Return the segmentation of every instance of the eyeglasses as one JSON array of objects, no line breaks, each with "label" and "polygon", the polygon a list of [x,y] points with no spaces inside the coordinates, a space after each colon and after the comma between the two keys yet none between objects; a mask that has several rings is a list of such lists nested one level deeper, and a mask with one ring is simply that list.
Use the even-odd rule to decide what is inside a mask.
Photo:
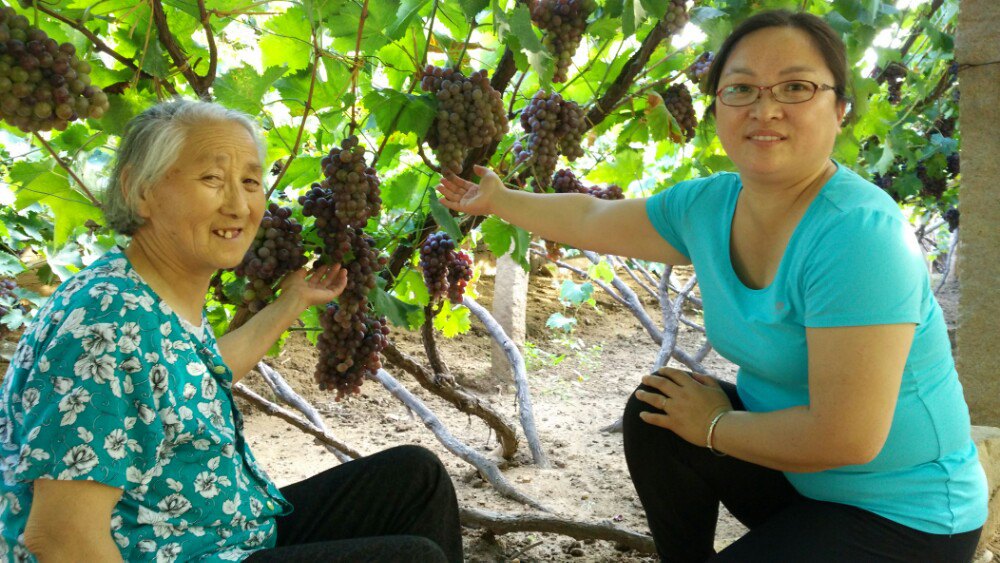
[{"label": "eyeglasses", "polygon": [[825,84],[819,85],[813,82],[804,80],[791,80],[781,82],[768,86],[760,86],[749,84],[734,84],[723,87],[716,92],[717,97],[725,106],[738,107],[750,105],[756,102],[765,90],[770,91],[772,98],[777,102],[787,104],[796,104],[806,102],[812,99],[818,90],[833,90],[835,87]]}]

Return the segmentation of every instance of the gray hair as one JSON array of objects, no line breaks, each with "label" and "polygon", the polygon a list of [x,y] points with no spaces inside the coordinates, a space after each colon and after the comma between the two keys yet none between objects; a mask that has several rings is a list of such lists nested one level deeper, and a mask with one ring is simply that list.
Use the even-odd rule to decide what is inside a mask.
[{"label": "gray hair", "polygon": [[[102,197],[102,207],[108,226],[120,234],[131,235],[145,222],[138,214],[138,203],[167,172],[179,156],[189,130],[207,122],[231,121],[239,124],[247,129],[258,148],[261,165],[265,162],[266,151],[253,119],[243,112],[226,108],[216,103],[176,99],[158,104],[144,111],[130,120],[118,148],[111,177]],[[123,181],[123,174],[127,170],[127,179]]]}]

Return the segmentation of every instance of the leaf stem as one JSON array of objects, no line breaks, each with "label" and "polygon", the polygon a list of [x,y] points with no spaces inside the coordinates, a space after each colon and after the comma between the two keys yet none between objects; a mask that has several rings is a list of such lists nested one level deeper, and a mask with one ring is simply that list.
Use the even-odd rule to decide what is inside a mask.
[{"label": "leaf stem", "polygon": [[80,187],[88,199],[99,209],[102,207],[99,201],[70,167],[62,160],[58,154],[38,132],[32,132],[32,134],[50,154],[56,161],[72,178]]}]

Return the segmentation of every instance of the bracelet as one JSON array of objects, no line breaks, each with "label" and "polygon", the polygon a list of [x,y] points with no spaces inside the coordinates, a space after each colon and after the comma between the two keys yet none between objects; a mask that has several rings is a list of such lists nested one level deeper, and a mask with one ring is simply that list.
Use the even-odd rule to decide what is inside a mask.
[{"label": "bracelet", "polygon": [[716,415],[709,424],[706,441],[706,446],[710,452],[719,457],[724,457],[728,454],[719,451],[714,448],[713,445],[714,432],[717,424],[722,417],[729,412],[724,410]]}]

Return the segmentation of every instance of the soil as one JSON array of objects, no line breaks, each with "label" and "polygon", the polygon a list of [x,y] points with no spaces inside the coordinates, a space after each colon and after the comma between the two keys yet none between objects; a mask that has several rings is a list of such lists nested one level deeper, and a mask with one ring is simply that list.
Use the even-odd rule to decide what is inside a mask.
[{"label": "soil", "polygon": [[[630,312],[595,287],[596,307],[585,306],[575,313],[579,324],[568,337],[544,326],[551,313],[565,312],[558,300],[560,286],[567,276],[557,271],[553,277],[531,275],[527,309],[527,328],[529,380],[538,433],[554,469],[534,467],[523,439],[516,460],[503,470],[506,478],[523,492],[553,509],[558,516],[586,522],[611,521],[633,531],[649,534],[643,511],[629,479],[622,450],[622,434],[601,431],[619,418],[627,398],[654,363],[658,348]],[[448,452],[425,426],[378,384],[367,381],[358,396],[337,403],[331,394],[319,390],[311,378],[316,351],[300,331],[290,338],[280,356],[269,361],[303,397],[316,406],[334,436],[365,454],[402,444],[420,444],[437,453],[451,473],[461,506],[510,514],[530,513],[534,510],[500,496],[466,463]],[[621,549],[607,541],[580,541],[556,534],[516,533],[494,536],[479,530],[463,530],[467,561],[655,561],[655,557]],[[338,464],[336,459],[313,439],[285,423],[241,403],[246,419],[245,433],[259,461],[279,486],[290,484]],[[518,420],[511,376],[495,380],[491,374],[491,338],[474,317],[471,331],[450,340],[439,335],[437,343],[457,382],[481,395],[512,420]],[[406,374],[390,366],[388,370],[436,413],[453,434],[498,462],[497,445],[484,422],[460,412],[420,386]],[[742,535],[746,529],[722,510],[716,541],[720,548]],[[392,339],[400,349],[425,360],[419,334],[394,329]],[[713,352],[703,362],[713,372],[731,381],[736,368]],[[679,344],[695,352],[704,340],[698,332],[682,326]],[[478,302],[490,308],[493,278],[485,275],[477,282]],[[659,309],[652,296],[628,280],[654,319],[660,319]],[[245,381],[263,396],[273,396],[260,376],[252,373]],[[697,321],[697,311],[686,312]]]}]

